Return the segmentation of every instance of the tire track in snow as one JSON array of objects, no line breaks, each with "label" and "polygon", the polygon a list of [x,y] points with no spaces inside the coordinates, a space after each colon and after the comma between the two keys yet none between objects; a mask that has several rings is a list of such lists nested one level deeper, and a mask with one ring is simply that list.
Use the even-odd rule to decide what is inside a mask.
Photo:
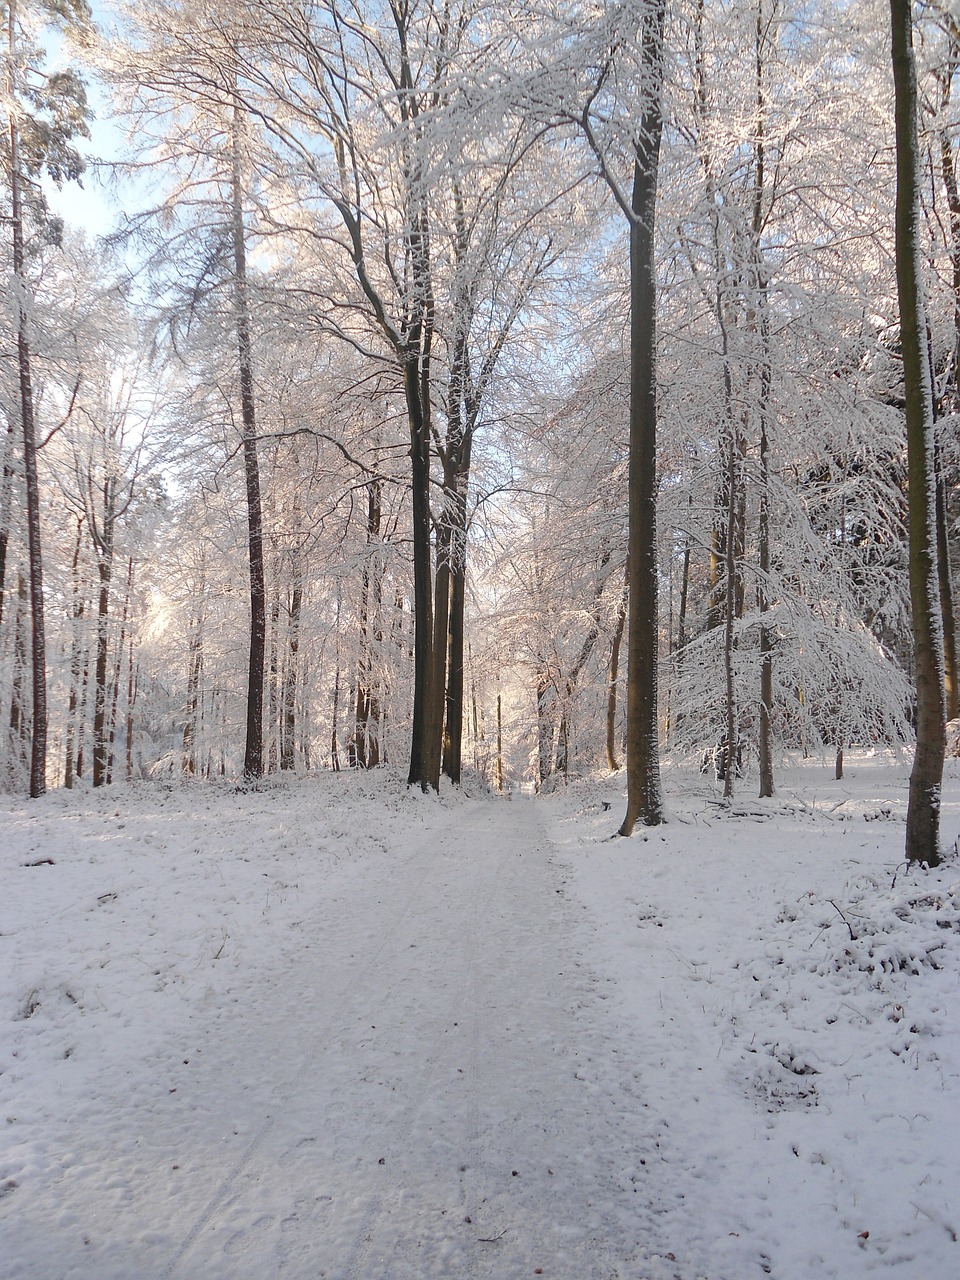
[{"label": "tire track in snow", "polygon": [[[275,1096],[273,1106],[236,1162],[219,1185],[173,1257],[161,1274],[163,1280],[170,1280],[177,1272],[183,1260],[199,1239],[275,1127],[280,1110],[292,1097],[310,1063],[308,1057],[300,1063],[298,1071]],[[342,994],[316,1038],[317,1043],[324,1044],[332,1037],[345,1035],[348,1028],[347,1014],[358,993],[363,991],[403,927],[416,901],[422,894],[424,884],[431,871],[429,863],[424,862],[393,919],[392,926],[382,934],[380,941],[369,954],[366,964]]]},{"label": "tire track in snow", "polygon": [[[469,1027],[471,1075],[476,1080],[475,1063],[479,1056],[480,1021],[479,1016],[481,966],[478,962],[478,940],[487,925],[494,905],[491,895],[485,891],[491,877],[489,862],[491,806],[485,805],[478,812],[471,826],[456,835],[460,849],[453,851],[457,863],[455,880],[456,920],[462,926],[453,932],[450,919],[437,916],[429,922],[437,939],[444,942],[443,950],[464,949],[468,962],[461,970],[461,976],[467,979],[459,993],[451,993],[449,1008],[460,1010],[459,1025]],[[344,1280],[368,1280],[377,1273],[374,1255],[378,1228],[386,1215],[387,1205],[396,1206],[402,1198],[403,1186],[391,1178],[392,1185],[370,1202],[352,1251],[343,1269]],[[394,1146],[402,1148],[408,1141],[428,1096],[434,1088],[438,1071],[425,1072],[392,1136]],[[468,1156],[459,1169],[462,1195],[464,1176],[479,1154],[479,1110],[475,1088],[471,1088],[468,1094],[465,1134]],[[484,908],[481,917],[472,916],[468,926],[462,904],[483,902]],[[505,854],[503,844],[499,844],[492,878],[496,883]],[[438,1067],[444,1056],[442,1043],[436,1042],[431,1054]],[[402,973],[389,994],[405,984],[407,975]],[[472,1218],[469,1210],[464,1208],[464,1219]],[[465,1276],[475,1274],[472,1264]]]},{"label": "tire track in snow", "polygon": [[[355,902],[340,901],[350,951],[366,957],[317,1026],[302,1017],[289,1067],[263,1120],[183,1241],[163,1277],[192,1273],[216,1280],[260,1280],[267,1274],[302,1280],[512,1280],[536,1271],[582,1280],[636,1276],[639,1198],[619,1173],[636,1157],[626,1146],[638,1138],[602,1021],[595,979],[578,964],[573,914],[560,893],[561,879],[534,802],[485,802],[442,817],[447,829],[427,831],[405,859],[399,904],[361,884]],[[312,974],[298,975],[298,994],[321,980],[322,954]],[[285,1026],[289,996],[276,1026]]]}]

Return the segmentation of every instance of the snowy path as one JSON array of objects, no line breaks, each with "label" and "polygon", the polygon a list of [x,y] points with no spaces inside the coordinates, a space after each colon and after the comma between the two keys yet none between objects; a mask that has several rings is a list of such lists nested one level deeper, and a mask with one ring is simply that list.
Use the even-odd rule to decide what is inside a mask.
[{"label": "snowy path", "polygon": [[[83,1157],[44,1187],[49,1203],[33,1202],[23,1229],[46,1232],[46,1258],[34,1239],[19,1277],[145,1280],[203,1276],[203,1280],[468,1278],[545,1275],[579,1280],[638,1275],[649,1245],[642,1216],[643,1109],[629,1063],[610,1041],[599,984],[577,964],[577,923],[534,802],[479,803],[436,814],[392,856],[345,861],[320,882],[274,950],[215,999],[195,993],[166,1065],[177,1055],[176,1084],[162,1087],[158,1070],[127,1063],[130,1092],[99,1144],[96,1132],[66,1133],[61,1140],[83,1146]],[[80,1224],[98,1228],[86,1260],[66,1245]]]},{"label": "snowy path", "polygon": [[[582,998],[554,872],[532,803],[476,806],[468,821],[415,847],[397,885],[369,883],[328,904],[312,926],[321,939],[335,926],[342,941],[332,948],[305,945],[279,984],[268,1044],[283,1045],[286,1025],[298,1030],[271,1096],[259,1104],[264,1117],[236,1164],[229,1168],[164,1274],[217,1276],[320,1275],[353,1280],[429,1276],[527,1276],[539,1265],[572,1277],[610,1276],[635,1244],[611,1218],[612,1200],[623,1199],[606,1164],[627,1136],[608,1104],[595,1105],[577,1063],[590,1053],[588,1037],[571,1037],[572,1007]],[[323,954],[328,964],[315,967],[307,957]]]},{"label": "snowy path", "polygon": [[[545,801],[425,797],[388,771],[269,780],[260,788],[152,784],[0,805],[0,1280],[522,1280],[930,1280],[960,1275],[960,1164],[955,1137],[960,1093],[960,883],[956,856],[933,874],[901,866],[905,772],[899,763],[865,754],[841,786],[814,762],[797,768],[777,801],[721,813],[696,770],[676,773],[670,824],[627,841],[609,839],[622,799],[622,778],[587,781]],[[944,796],[945,829],[960,833],[960,762]]]}]

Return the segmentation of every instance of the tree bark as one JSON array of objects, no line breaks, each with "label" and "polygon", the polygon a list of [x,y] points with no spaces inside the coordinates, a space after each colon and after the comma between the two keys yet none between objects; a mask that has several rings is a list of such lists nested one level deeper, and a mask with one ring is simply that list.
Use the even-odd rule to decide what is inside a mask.
[{"label": "tree bark", "polygon": [[[937,470],[937,521],[941,608],[944,631],[945,686],[948,721],[956,718],[960,712],[960,670],[958,666],[957,638],[949,548],[946,488],[939,464]],[[939,137],[942,176],[946,193],[949,217],[953,312],[953,409],[960,412],[960,201],[953,146],[948,129],[941,129]],[[949,43],[948,63],[942,75],[941,115],[945,115],[950,105],[952,82],[960,56],[960,27],[953,16],[946,18]]]},{"label": "tree bark", "polygon": [[771,798],[774,792],[771,715],[773,704],[773,643],[767,620],[769,609],[770,543],[770,488],[769,427],[772,380],[767,282],[762,255],[763,206],[765,182],[765,143],[766,109],[763,79],[763,0],[758,0],[756,26],[756,82],[757,116],[755,148],[754,192],[751,243],[757,317],[756,325],[760,348],[759,355],[760,483],[758,543],[759,572],[758,591],[758,610],[760,615],[760,717],[758,741],[760,798]]},{"label": "tree bark", "polygon": [[266,633],[266,596],[263,547],[263,527],[257,437],[257,429],[243,203],[242,166],[241,160],[242,114],[239,104],[235,102],[232,115],[231,228],[234,273],[233,286],[246,500],[250,609],[245,747],[243,772],[246,779],[255,780],[263,774],[263,710]]},{"label": "tree bark", "polygon": [[9,724],[11,751],[13,756],[12,781],[18,786],[22,784],[21,771],[26,772],[29,768],[29,761],[26,749],[27,718],[24,707],[24,679],[27,662],[26,643],[24,634],[28,609],[28,593],[27,582],[18,571],[17,578],[17,596],[14,620],[13,667]]},{"label": "tree bark", "polygon": [[2,625],[4,608],[7,561],[14,469],[12,463],[14,447],[14,418],[12,414],[9,418],[4,440],[4,450],[0,496],[0,625]]},{"label": "tree bark", "polygon": [[944,660],[946,715],[947,720],[955,719],[960,713],[960,674],[958,670],[958,661],[952,567],[949,540],[949,518],[947,504],[946,485],[942,471],[940,448],[935,447],[937,558],[944,646]]},{"label": "tree bark", "polygon": [[629,518],[628,554],[629,564],[627,719],[627,808],[619,833],[629,837],[637,821],[655,826],[664,820],[659,761],[657,690],[658,682],[657,411],[656,364],[656,267],[654,238],[660,144],[662,133],[661,92],[665,0],[654,0],[643,20],[644,65],[649,72],[649,90],[636,143],[630,221],[630,439],[628,492]]},{"label": "tree bark", "polygon": [[80,582],[79,562],[82,539],[82,520],[78,519],[77,534],[72,564],[71,649],[70,674],[64,756],[64,787],[72,790],[75,776],[75,739],[76,735],[82,648],[80,630],[85,604]]},{"label": "tree bark", "polygon": [[128,558],[126,583],[114,664],[114,669],[110,693],[111,705],[107,728],[107,743],[108,747],[106,779],[107,786],[113,783],[114,756],[117,716],[121,678],[127,630],[132,598],[134,565],[133,556]]},{"label": "tree bark", "polygon": [[94,709],[92,783],[95,788],[105,785],[107,769],[107,685],[109,613],[113,560],[114,510],[114,480],[109,477],[104,481],[102,524],[97,536],[97,563],[99,582],[97,617],[97,640],[94,673]]},{"label": "tree bark", "polygon": [[266,770],[271,774],[277,771],[279,762],[278,739],[280,723],[280,696],[279,681],[280,675],[279,652],[279,624],[280,610],[279,587],[275,584],[272,594],[270,612],[267,703],[268,707],[267,756]]},{"label": "tree bark", "polygon": [[618,771],[621,765],[617,755],[616,732],[617,704],[617,691],[621,648],[625,625],[627,596],[625,587],[618,607],[616,623],[611,648],[606,715],[606,752],[608,767],[612,773]]},{"label": "tree bark", "polygon": [[916,748],[910,780],[906,840],[906,861],[934,866],[940,862],[940,805],[945,743],[945,711],[943,633],[937,559],[933,392],[926,346],[925,302],[920,271],[919,147],[917,128],[916,73],[912,44],[912,0],[890,0],[895,108],[897,182],[896,205],[896,263],[905,392],[908,478],[910,579],[916,694]]},{"label": "tree bark", "polygon": [[280,764],[281,771],[295,768],[296,715],[296,695],[298,675],[298,661],[303,593],[303,581],[300,566],[295,565],[290,605],[288,629],[287,660],[285,668],[282,707]]},{"label": "tree bark", "polygon": [[126,724],[126,778],[128,782],[133,780],[134,772],[134,738],[135,708],[138,689],[138,670],[134,662],[134,642],[132,634],[129,641],[128,660],[127,707]]},{"label": "tree bark", "polygon": [[[28,287],[25,268],[25,249],[19,148],[20,142],[15,111],[9,113],[9,173],[12,240],[12,271],[17,314],[16,361],[18,378],[27,519],[31,617],[32,704],[29,794],[35,799],[46,791],[46,752],[48,719],[46,689],[46,657],[39,485],[34,400],[27,301]],[[16,48],[15,36],[16,0],[8,0],[8,90],[11,102],[15,96],[14,72]]]},{"label": "tree bark", "polygon": [[198,715],[203,664],[203,618],[202,612],[194,620],[190,630],[190,636],[188,644],[188,676],[183,737],[183,770],[191,776],[197,774],[198,762],[197,750],[199,735]]},{"label": "tree bark", "polygon": [[374,768],[380,763],[379,699],[375,689],[375,658],[374,649],[382,592],[379,544],[381,525],[381,482],[373,479],[367,486],[367,515],[366,538],[367,555],[362,572],[360,618],[360,640],[357,673],[357,693],[353,752],[356,765],[361,768]]}]

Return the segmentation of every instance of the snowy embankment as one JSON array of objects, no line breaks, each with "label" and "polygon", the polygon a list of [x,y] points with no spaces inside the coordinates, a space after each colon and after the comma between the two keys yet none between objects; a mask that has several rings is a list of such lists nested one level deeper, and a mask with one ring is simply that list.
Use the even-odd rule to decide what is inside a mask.
[{"label": "snowy embankment", "polygon": [[[562,1280],[721,1280],[886,1277],[914,1280],[960,1275],[960,1019],[960,866],[914,873],[901,866],[906,767],[864,756],[839,784],[817,764],[784,773],[775,802],[744,799],[726,813],[699,774],[666,771],[670,824],[627,841],[608,838],[621,815],[622,779],[584,783],[551,800],[427,799],[384,772],[269,784],[257,791],[155,784],[6,804],[0,813],[0,1274],[7,1280],[157,1280],[167,1278],[386,1280],[544,1275]],[[960,783],[951,776],[945,789],[944,838],[960,833]]]},{"label": "snowy embankment", "polygon": [[[589,954],[601,972],[616,978],[616,1009],[635,1037],[648,1105],[662,1118],[657,1160],[665,1188],[665,1235],[674,1241],[678,1275],[730,1280],[766,1274],[788,1280],[881,1275],[913,1280],[960,1275],[960,1148],[960,870],[954,849],[936,872],[910,871],[902,864],[907,767],[884,756],[862,756],[849,762],[843,782],[813,763],[783,772],[776,801],[755,801],[745,781],[731,813],[718,804],[713,788],[667,773],[670,827],[639,834],[635,858],[624,857],[623,842],[607,842],[611,784],[584,784],[562,803],[568,814],[555,833],[574,871],[574,888],[599,928]],[[960,829],[960,788],[955,760],[944,788],[943,836],[952,845]],[[588,827],[599,843],[584,847]]]}]

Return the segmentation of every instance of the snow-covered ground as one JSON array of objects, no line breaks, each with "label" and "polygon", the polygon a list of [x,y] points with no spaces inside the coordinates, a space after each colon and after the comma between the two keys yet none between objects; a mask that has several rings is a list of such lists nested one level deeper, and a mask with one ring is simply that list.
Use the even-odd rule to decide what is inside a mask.
[{"label": "snow-covered ground", "polygon": [[[826,1280],[939,1280],[960,1275],[960,868],[954,855],[935,873],[902,866],[906,765],[884,756],[849,758],[844,782],[816,761],[781,772],[777,800],[758,803],[748,778],[731,813],[697,772],[665,770],[671,823],[626,840],[609,838],[621,818],[623,778],[582,783],[549,800],[422,796],[385,771],[272,782],[257,790],[159,784],[51,796],[0,808],[0,1273],[4,1280],[319,1280],[552,1277],[556,1280]],[[960,778],[952,761],[943,804],[946,843],[960,834]]]}]

